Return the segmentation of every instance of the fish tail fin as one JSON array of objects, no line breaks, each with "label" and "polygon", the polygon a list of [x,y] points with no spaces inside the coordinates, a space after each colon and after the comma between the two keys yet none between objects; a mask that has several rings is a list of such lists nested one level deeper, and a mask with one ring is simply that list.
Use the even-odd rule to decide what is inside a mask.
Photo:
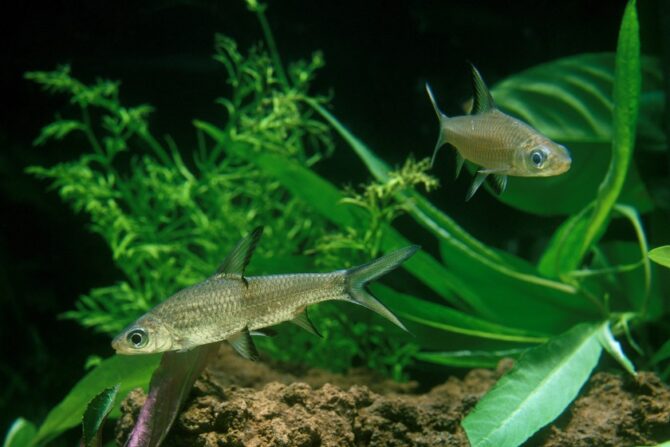
[{"label": "fish tail fin", "polygon": [[375,312],[384,317],[402,329],[407,330],[406,328],[390,310],[374,297],[365,290],[365,284],[376,279],[396,268],[415,253],[420,247],[416,245],[412,245],[395,251],[363,265],[346,270],[346,287],[351,301],[355,303],[363,306]]},{"label": "fish tail fin", "polygon": [[431,167],[433,166],[435,158],[437,154],[439,149],[446,143],[443,124],[448,118],[439,108],[436,101],[430,85],[426,82],[425,86],[426,90],[436,114],[440,123],[438,137],[431,160]]}]

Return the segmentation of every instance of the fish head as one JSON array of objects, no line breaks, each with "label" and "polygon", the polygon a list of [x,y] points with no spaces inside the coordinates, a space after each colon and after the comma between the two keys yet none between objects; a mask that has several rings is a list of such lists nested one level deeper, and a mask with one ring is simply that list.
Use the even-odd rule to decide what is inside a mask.
[{"label": "fish head", "polygon": [[112,346],[118,354],[134,355],[137,354],[148,354],[169,351],[174,349],[174,338],[169,328],[157,319],[150,316],[145,315],[127,327],[116,337],[112,340]]},{"label": "fish head", "polygon": [[517,164],[521,166],[519,175],[523,176],[542,177],[559,175],[569,170],[571,163],[571,157],[567,148],[548,139],[542,138],[522,149],[519,153],[520,159]]}]

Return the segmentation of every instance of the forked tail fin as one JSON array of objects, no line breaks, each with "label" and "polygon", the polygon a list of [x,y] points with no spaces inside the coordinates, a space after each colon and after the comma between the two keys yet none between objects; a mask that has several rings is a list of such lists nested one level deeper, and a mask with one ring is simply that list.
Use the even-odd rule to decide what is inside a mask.
[{"label": "forked tail fin", "polygon": [[349,269],[346,273],[347,291],[352,302],[363,306],[381,315],[404,330],[408,330],[405,327],[391,311],[379,301],[365,290],[365,284],[376,279],[396,268],[415,253],[420,247],[416,245],[412,245],[395,251],[363,265]]}]

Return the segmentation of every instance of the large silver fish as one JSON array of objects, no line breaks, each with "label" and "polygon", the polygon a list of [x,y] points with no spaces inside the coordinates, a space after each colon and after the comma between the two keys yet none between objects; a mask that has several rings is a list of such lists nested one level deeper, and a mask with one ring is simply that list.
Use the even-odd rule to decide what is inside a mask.
[{"label": "large silver fish", "polygon": [[366,284],[396,268],[417,251],[418,246],[410,246],[397,250],[367,264],[349,269],[317,274],[289,274],[245,277],[244,272],[262,233],[262,228],[257,228],[251,234],[240,240],[214,275],[205,281],[180,291],[148,312],[121,332],[112,342],[113,347],[119,354],[140,354],[189,349],[205,344],[226,340],[244,357],[255,359],[258,355],[251,337],[262,329],[286,321],[290,321],[313,333],[319,334],[307,315],[306,306],[328,300],[343,300],[362,305],[380,314],[401,328],[406,328],[388,309],[365,290]]},{"label": "large silver fish", "polygon": [[432,161],[443,144],[449,144],[457,148],[457,160],[456,177],[460,173],[464,160],[468,160],[482,167],[478,172],[473,183],[466,196],[466,200],[470,199],[488,176],[493,175],[501,192],[506,188],[507,176],[538,177],[553,176],[565,173],[571,166],[571,156],[565,147],[554,142],[528,125],[502,112],[496,107],[492,97],[478,70],[473,66],[474,101],[471,115],[447,117],[438,107],[430,87],[426,82],[426,89],[440,123],[440,130]]}]

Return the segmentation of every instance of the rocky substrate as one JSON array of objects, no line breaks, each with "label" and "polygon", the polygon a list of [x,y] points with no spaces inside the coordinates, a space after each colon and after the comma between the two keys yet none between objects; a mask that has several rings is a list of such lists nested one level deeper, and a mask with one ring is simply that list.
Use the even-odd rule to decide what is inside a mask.
[{"label": "rocky substrate", "polygon": [[[451,377],[425,394],[417,394],[417,383],[400,384],[381,378],[366,370],[353,370],[344,376],[313,369],[296,375],[277,365],[245,361],[226,348],[196,383],[191,395],[164,444],[168,446],[210,446],[225,447],[258,446],[306,447],[319,446],[469,446],[460,421],[509,366],[509,362],[502,362],[497,371],[472,370],[462,379]],[[527,442],[527,446],[618,447],[655,444],[670,439],[670,389],[653,374],[642,372],[636,378],[599,372],[593,376],[578,398],[554,424],[542,430]],[[139,388],[128,395],[122,405],[122,415],[116,427],[117,443],[123,446],[146,395]]]}]

